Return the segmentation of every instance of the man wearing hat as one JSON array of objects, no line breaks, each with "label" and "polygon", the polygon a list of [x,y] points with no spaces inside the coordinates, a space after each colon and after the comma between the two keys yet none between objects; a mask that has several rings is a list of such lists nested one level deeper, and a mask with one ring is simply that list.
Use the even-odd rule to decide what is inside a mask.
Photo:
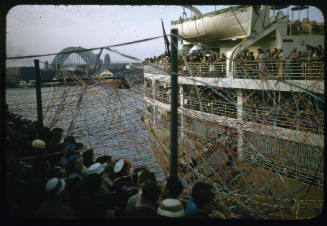
[{"label": "man wearing hat", "polygon": [[65,191],[65,181],[62,179],[56,178],[52,178],[46,183],[45,188],[48,198],[35,213],[35,217],[39,218],[56,219],[72,219],[73,217],[73,213],[71,209],[64,203],[63,199]]},{"label": "man wearing hat", "polygon": [[127,160],[120,159],[114,166],[114,173],[115,173],[113,182],[118,185],[118,184],[123,185],[133,185],[133,178],[131,174],[130,175],[131,163]]},{"label": "man wearing hat", "polygon": [[95,163],[91,165],[88,170],[90,175],[94,173],[99,175],[102,176],[102,177],[104,181],[104,193],[108,193],[107,194],[111,193],[111,190],[114,184],[113,183],[109,178],[108,175],[105,170],[105,163],[103,164],[99,163]]},{"label": "man wearing hat", "polygon": [[163,218],[168,218],[172,219],[177,218],[183,218],[184,216],[184,209],[183,205],[180,200],[168,198],[169,199],[165,199],[162,201],[157,209],[157,214]]}]

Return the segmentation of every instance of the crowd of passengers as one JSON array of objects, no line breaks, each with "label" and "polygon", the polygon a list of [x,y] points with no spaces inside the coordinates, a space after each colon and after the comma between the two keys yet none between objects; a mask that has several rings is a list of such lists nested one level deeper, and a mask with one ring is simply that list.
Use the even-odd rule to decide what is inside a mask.
[{"label": "crowd of passengers", "polygon": [[200,181],[194,184],[191,192],[187,192],[180,179],[175,180],[170,177],[166,178],[164,182],[159,182],[153,172],[149,168],[134,166],[128,159],[114,159],[109,155],[100,156],[93,161],[93,150],[87,150],[82,143],[78,143],[73,136],[63,137],[63,130],[59,128],[50,129],[7,111],[6,116],[6,160],[6,198],[7,208],[11,216],[23,218],[82,219],[89,218],[96,219],[100,218],[111,219],[148,219],[181,218],[186,219],[217,218],[225,218],[229,217],[225,207],[216,201],[212,186]]},{"label": "crowd of passengers", "polygon": [[[267,60],[280,60],[284,59],[283,53],[283,49],[274,48],[272,51],[269,49],[263,50],[265,49],[259,48],[257,50],[257,54],[255,57],[253,51],[249,51],[248,49],[244,50],[239,54],[236,57],[237,60],[246,61],[251,61],[264,59]],[[305,49],[303,52],[298,50],[295,48],[292,49],[289,54],[285,59],[294,59],[311,61],[314,60],[319,61],[323,61],[324,57],[324,50],[320,44],[318,47],[315,47],[307,44],[305,45]]]},{"label": "crowd of passengers", "polygon": [[[243,75],[249,75],[248,73],[256,71],[251,67],[254,61],[258,61],[258,70],[264,73],[272,72],[274,74],[281,74],[283,71],[289,74],[295,73],[300,74],[302,73],[302,67],[304,62],[306,62],[309,69],[316,66],[316,69],[320,68],[322,69],[324,65],[315,65],[315,62],[323,62],[324,58],[324,50],[321,45],[316,47],[306,44],[303,52],[293,48],[290,52],[286,58],[283,54],[283,49],[274,48],[273,50],[267,49],[258,48],[256,56],[255,57],[253,51],[249,51],[248,49],[244,50],[236,56],[235,73]],[[320,71],[313,71],[313,75],[322,72]]]},{"label": "crowd of passengers", "polygon": [[[256,56],[255,56],[253,51],[249,51],[248,49],[244,50],[236,56],[236,60],[243,62],[250,61],[255,61],[262,60],[275,62],[282,59],[291,60],[307,60],[308,62],[315,61],[324,61],[324,48],[320,45],[317,47],[306,44],[303,52],[298,50],[295,48],[292,49],[286,58],[283,55],[283,49],[274,48],[273,50],[267,49],[258,48]],[[224,62],[226,61],[226,55],[223,53],[219,54],[211,53],[206,53],[203,51],[197,51],[189,54],[185,54],[185,58],[186,62],[199,62],[203,63]],[[149,63],[165,63],[169,62],[169,57],[167,53],[166,53],[159,56],[155,56],[151,58],[145,58],[144,62]],[[179,56],[178,60],[180,64],[184,64],[183,57]]]},{"label": "crowd of passengers", "polygon": [[[179,66],[185,64],[184,60],[189,63],[206,63],[225,62],[226,60],[226,56],[224,53],[220,54],[210,53],[206,53],[203,51],[195,51],[197,52],[185,54],[184,59],[179,54],[178,59]],[[167,54],[163,54],[159,56],[155,56],[151,58],[145,58],[144,62],[147,63],[159,63],[157,64],[169,63],[169,57]]]}]

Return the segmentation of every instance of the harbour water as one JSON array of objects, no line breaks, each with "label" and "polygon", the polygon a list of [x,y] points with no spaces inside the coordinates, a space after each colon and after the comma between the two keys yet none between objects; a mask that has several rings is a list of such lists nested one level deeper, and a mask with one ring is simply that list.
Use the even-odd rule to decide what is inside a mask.
[{"label": "harbour water", "polygon": [[[94,152],[95,158],[104,154],[111,155],[113,159],[125,158],[132,162],[133,167],[142,166],[149,167],[156,175],[159,180],[163,180],[164,176],[161,171],[150,152],[148,137],[142,117],[145,109],[144,103],[143,86],[134,87],[130,89],[116,89],[106,85],[95,84],[87,86],[75,85],[77,86],[45,87],[41,89],[42,94],[43,124],[51,129],[58,127],[64,129],[64,137],[69,134],[75,136],[77,141],[82,143],[89,148],[93,148]],[[10,111],[33,121],[37,120],[36,96],[36,92],[34,88],[14,88],[6,90],[6,99]]]}]

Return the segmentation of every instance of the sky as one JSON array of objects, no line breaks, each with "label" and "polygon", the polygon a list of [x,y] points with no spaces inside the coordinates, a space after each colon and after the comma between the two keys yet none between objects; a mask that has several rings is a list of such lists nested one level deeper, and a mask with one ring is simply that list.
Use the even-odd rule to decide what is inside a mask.
[{"label": "sky", "polygon": [[[43,5],[20,5],[11,8],[6,17],[7,34],[6,39],[6,53],[7,57],[32,55],[53,53],[57,53],[67,47],[75,47],[80,46],[86,48],[92,48],[106,46],[148,38],[162,35],[161,19],[163,20],[166,32],[169,35],[171,27],[171,22],[179,19],[183,12],[181,6],[173,5],[134,6],[126,5],[112,5],[108,6],[88,5],[61,6]],[[164,52],[165,47],[163,38],[158,39],[136,44],[113,48],[125,54],[136,57],[142,60],[147,57],[158,56]],[[7,66],[34,66],[33,57],[20,60],[7,60]],[[310,7],[309,12],[309,18],[323,23],[324,19],[320,10],[314,7]],[[104,51],[102,54],[102,60],[106,53],[109,53],[112,62],[129,62],[130,60],[115,53]],[[228,6],[218,6],[211,5],[207,6],[195,6],[203,13],[211,12]],[[54,56],[47,57],[39,57],[41,62],[48,61],[50,64]],[[300,20],[306,16],[306,10],[302,10]],[[185,8],[188,17],[195,14]],[[294,19],[298,19],[298,13],[294,13]],[[284,12],[286,15],[287,11],[285,8]],[[99,50],[94,51],[96,54]]]}]

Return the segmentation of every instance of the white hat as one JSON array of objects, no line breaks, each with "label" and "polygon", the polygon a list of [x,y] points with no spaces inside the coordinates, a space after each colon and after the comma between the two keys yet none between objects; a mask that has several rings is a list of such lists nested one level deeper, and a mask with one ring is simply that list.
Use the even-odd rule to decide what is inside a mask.
[{"label": "white hat", "polygon": [[117,173],[121,171],[124,165],[124,161],[125,160],[121,159],[115,164],[114,168],[114,172]]},{"label": "white hat", "polygon": [[32,143],[32,147],[38,149],[44,149],[46,147],[46,143],[43,141],[39,139],[35,139]]},{"label": "white hat", "polygon": [[95,173],[100,175],[105,170],[104,166],[99,163],[95,163],[91,165],[88,169],[90,174]]},{"label": "white hat", "polygon": [[49,193],[56,196],[62,193],[65,187],[65,181],[62,179],[57,178],[53,178],[49,180],[48,181],[45,186],[45,190]]},{"label": "white hat", "polygon": [[172,218],[176,218],[183,217],[184,215],[184,208],[182,203],[177,199],[164,199],[160,204],[160,205],[157,210],[157,214],[161,216]]}]

